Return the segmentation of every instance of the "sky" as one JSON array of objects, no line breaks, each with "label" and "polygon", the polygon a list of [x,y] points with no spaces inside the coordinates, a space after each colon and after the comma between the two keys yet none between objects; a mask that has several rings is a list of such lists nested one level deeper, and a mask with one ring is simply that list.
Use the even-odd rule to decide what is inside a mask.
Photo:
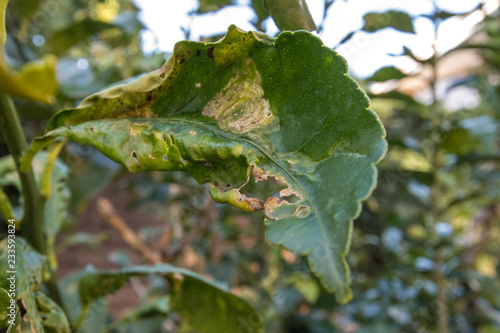
[{"label": "sky", "polygon": [[[148,29],[143,32],[143,48],[145,52],[159,51],[172,52],[175,42],[185,39],[185,34],[181,28],[190,28],[192,40],[197,40],[202,36],[209,36],[224,33],[231,23],[245,30],[255,30],[250,22],[254,17],[254,13],[247,5],[250,0],[237,0],[238,4],[226,7],[215,13],[191,16],[187,14],[197,8],[197,0],[134,0],[141,10],[140,18]],[[381,67],[391,65],[398,67],[407,72],[415,70],[416,63],[405,57],[395,57],[388,54],[401,54],[404,45],[408,47],[419,57],[426,58],[432,54],[432,44],[434,40],[434,29],[432,23],[426,18],[419,17],[414,21],[416,34],[402,33],[390,28],[374,33],[358,33],[347,43],[335,49],[346,59],[353,74],[358,77],[367,77]],[[336,0],[329,10],[322,32],[318,35],[327,46],[334,47],[351,31],[360,29],[363,25],[363,14],[372,11],[384,11],[388,9],[406,10],[412,17],[433,12],[432,0]],[[465,20],[448,20],[442,24],[438,35],[437,50],[441,53],[463,41],[469,34],[474,25],[481,21],[482,14],[476,13]],[[445,10],[457,13],[469,11],[475,8],[481,1],[475,0],[436,0],[438,5]],[[324,0],[305,0],[317,25],[322,21],[324,8]],[[266,33],[273,35],[279,31],[270,17],[265,23]],[[500,0],[487,0],[489,6],[497,8]]]}]

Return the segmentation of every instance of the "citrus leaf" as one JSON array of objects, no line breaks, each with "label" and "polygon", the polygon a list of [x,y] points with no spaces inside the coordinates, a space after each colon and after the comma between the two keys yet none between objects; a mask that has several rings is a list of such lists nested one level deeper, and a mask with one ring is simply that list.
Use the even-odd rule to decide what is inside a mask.
[{"label": "citrus leaf", "polygon": [[58,280],[58,285],[61,295],[62,301],[65,306],[65,310],[69,321],[74,325],[79,321],[81,324],[77,332],[80,333],[87,333],[104,332],[103,328],[112,321],[106,301],[103,299],[93,302],[84,310],[80,301],[78,293],[78,285],[80,278],[86,273],[82,272],[77,272],[66,275],[64,278]]},{"label": "citrus leaf", "polygon": [[116,28],[115,25],[105,22],[91,19],[91,18],[86,17],[81,20],[73,23],[63,29],[57,31],[47,39],[47,46],[51,53],[58,55],[62,54],[67,50],[81,42],[89,39],[90,37],[107,29]]},{"label": "citrus leaf", "polygon": [[394,79],[401,79],[407,76],[406,74],[405,74],[399,69],[393,66],[388,66],[380,69],[375,72],[371,77],[367,79],[367,81],[382,82]]},{"label": "citrus leaf", "polygon": [[[36,181],[40,188],[46,188],[41,192],[45,194],[44,217],[44,236],[47,242],[47,254],[51,268],[56,268],[57,264],[56,260],[56,256],[54,252],[55,238],[62,225],[68,218],[68,207],[71,194],[67,184],[68,176],[68,168],[63,162],[56,158],[56,154],[59,150],[61,145],[57,144],[54,152],[47,153],[43,152],[35,157],[33,163],[33,167]],[[9,155],[4,157],[0,158],[0,186],[5,186],[9,185],[14,186],[22,193],[21,183],[12,156]]]},{"label": "citrus leaf", "polygon": [[160,319],[157,327],[152,328],[148,331],[159,331],[164,319],[170,310],[170,298],[168,297],[160,297],[152,301],[140,306],[120,319],[106,326],[105,332],[109,332],[115,329],[124,327],[129,329],[126,331],[133,331],[130,326],[139,325],[144,322],[156,324],[156,320]]},{"label": "citrus leaf", "polygon": [[0,261],[3,267],[9,267],[9,270],[5,269],[0,270],[0,287],[11,293],[10,282],[7,278],[14,274],[16,286],[15,291],[15,300],[21,300],[26,311],[26,313],[23,317],[24,320],[30,322],[31,328],[33,332],[43,332],[42,319],[38,311],[35,295],[34,291],[38,288],[42,281],[42,277],[46,261],[44,256],[35,251],[23,238],[15,237],[15,247],[16,255],[14,268],[17,273],[11,273],[10,262],[8,262],[8,249],[12,249],[13,238],[6,238],[0,241]]},{"label": "citrus leaf", "polygon": [[37,306],[39,311],[42,322],[43,328],[45,333],[71,333],[68,320],[64,312],[59,305],[49,298],[43,293],[38,291],[35,293]]},{"label": "citrus leaf", "polygon": [[266,9],[268,10],[276,25],[281,31],[289,30],[293,31],[298,30],[304,30],[311,31],[318,30],[313,20],[306,3],[305,0],[263,0]]},{"label": "citrus leaf", "polygon": [[[49,132],[34,141],[23,161],[22,170],[29,169],[29,161],[35,153],[58,137],[66,137],[79,143],[93,146],[132,172],[181,170],[188,172],[200,183],[211,182],[211,196],[219,203],[228,203],[246,210],[266,210],[267,237],[271,242],[283,245],[291,251],[308,255],[311,267],[329,291],[335,291],[339,302],[347,302],[351,297],[349,272],[345,259],[351,237],[352,221],[361,211],[360,201],[368,197],[377,182],[375,165],[386,151],[385,132],[378,118],[369,108],[369,100],[356,83],[348,76],[345,60],[308,32],[283,32],[275,39],[258,32],[244,32],[231,25],[225,38],[217,43],[178,42],[174,54],[161,69],[148,74],[127,85],[117,86],[86,98],[79,108],[64,110],[53,116],[48,125]],[[251,198],[240,192],[252,177],[259,182],[275,177],[283,186],[279,197]]]},{"label": "citrus leaf", "polygon": [[42,60],[31,62],[23,66],[18,73],[14,73],[10,67],[0,55],[0,91],[3,91],[12,97],[32,100],[50,104],[54,102],[54,95],[57,89],[57,84],[55,74],[56,58],[52,56],[45,56]]},{"label": "citrus leaf", "polygon": [[209,12],[214,12],[224,7],[232,4],[232,0],[199,0],[199,6],[197,12],[199,14],[201,14]]},{"label": "citrus leaf", "polygon": [[251,6],[254,12],[256,17],[252,20],[252,24],[260,31],[265,31],[264,26],[263,28],[262,24],[266,18],[267,19],[270,15],[267,9],[265,8],[263,0],[252,0],[251,2]]},{"label": "citrus leaf", "polygon": [[0,288],[0,329],[4,329],[9,325],[9,321],[15,320],[17,310],[18,310],[17,304],[10,301],[11,299],[8,294],[9,294],[7,290]]},{"label": "citrus leaf", "polygon": [[415,33],[413,23],[412,17],[408,13],[400,11],[392,10],[384,12],[371,12],[364,15],[365,24],[362,29],[368,32],[375,32],[382,29],[390,27],[403,32]]},{"label": "citrus leaf", "polygon": [[[80,299],[83,305],[88,304],[103,296],[113,293],[129,282],[132,277],[140,277],[152,274],[159,274],[167,277],[171,283],[171,295],[170,304],[172,309],[180,313],[183,317],[196,332],[238,332],[243,324],[255,311],[246,301],[229,293],[227,289],[222,287],[218,284],[191,271],[166,264],[160,264],[153,266],[137,266],[127,267],[118,271],[89,272],[82,276],[79,283],[79,289]],[[249,332],[260,332],[260,324],[253,326]],[[253,320],[252,324],[256,324]]]}]

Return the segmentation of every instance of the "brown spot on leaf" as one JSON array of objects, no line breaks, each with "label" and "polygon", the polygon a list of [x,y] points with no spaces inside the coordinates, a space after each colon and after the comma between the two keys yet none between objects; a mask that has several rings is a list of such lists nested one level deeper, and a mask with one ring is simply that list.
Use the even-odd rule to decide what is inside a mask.
[{"label": "brown spot on leaf", "polygon": [[247,197],[246,195],[242,194],[238,191],[238,201],[241,202],[246,202],[251,210],[253,211],[257,211],[264,210],[265,206],[265,205],[264,201],[257,198]]}]

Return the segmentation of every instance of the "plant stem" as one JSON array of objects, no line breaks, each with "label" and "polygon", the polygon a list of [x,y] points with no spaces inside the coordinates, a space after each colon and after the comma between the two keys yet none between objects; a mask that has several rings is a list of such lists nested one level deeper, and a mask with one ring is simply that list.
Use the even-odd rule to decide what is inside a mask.
[{"label": "plant stem", "polygon": [[21,156],[27,151],[27,147],[24,134],[14,106],[10,98],[4,94],[0,94],[0,127],[5,141],[10,153],[14,159],[22,185],[22,193],[24,197],[24,211],[22,223],[23,234],[30,244],[40,253],[45,254],[46,248],[43,233],[43,199],[37,187],[32,170],[26,173],[22,173],[19,169]]},{"label": "plant stem", "polygon": [[[15,162],[21,183],[22,187],[21,191],[24,197],[24,210],[21,225],[24,236],[27,240],[36,250],[42,254],[46,255],[46,244],[44,238],[43,224],[44,206],[44,200],[37,186],[32,169],[24,173],[20,171],[21,158],[27,150],[26,140],[14,105],[11,99],[5,94],[0,92],[0,128],[8,149]],[[55,272],[51,272],[51,279],[46,282],[51,298],[60,305],[62,304],[55,278]]]}]

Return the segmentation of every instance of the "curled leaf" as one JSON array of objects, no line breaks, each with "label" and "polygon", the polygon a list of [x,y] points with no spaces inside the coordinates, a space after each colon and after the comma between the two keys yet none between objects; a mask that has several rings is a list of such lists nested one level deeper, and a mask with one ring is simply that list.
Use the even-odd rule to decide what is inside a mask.
[{"label": "curled leaf", "polygon": [[[150,73],[129,84],[112,88],[87,98],[79,108],[60,111],[50,120],[47,133],[34,141],[23,163],[26,169],[33,154],[56,138],[63,137],[94,147],[132,172],[181,170],[190,173],[199,183],[211,183],[211,195],[218,202],[231,204],[246,210],[264,210],[267,217],[267,238],[274,243],[281,244],[290,250],[308,256],[311,267],[327,289],[336,292],[338,301],[345,302],[351,298],[349,272],[345,259],[351,237],[352,221],[361,211],[360,201],[368,197],[377,182],[375,165],[386,151],[385,132],[378,118],[369,108],[369,100],[356,83],[348,76],[345,60],[308,32],[283,32],[275,39],[258,32],[244,32],[231,25],[225,38],[217,43],[180,42],[176,44],[174,54],[161,69]],[[252,178],[256,181],[265,181],[271,177],[283,185],[279,197],[251,198],[244,194],[244,187]]]}]

